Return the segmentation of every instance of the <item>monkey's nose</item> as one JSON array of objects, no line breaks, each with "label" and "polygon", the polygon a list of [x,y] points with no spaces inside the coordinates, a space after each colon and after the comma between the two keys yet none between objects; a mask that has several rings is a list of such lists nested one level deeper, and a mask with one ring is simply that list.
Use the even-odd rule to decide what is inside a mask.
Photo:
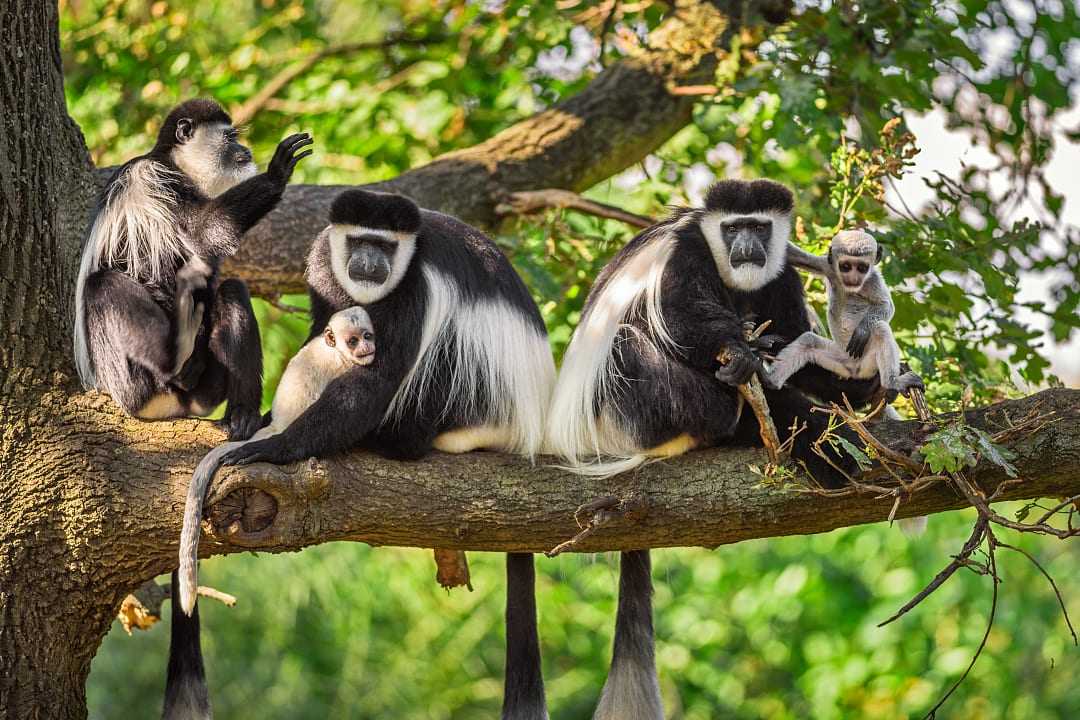
[{"label": "monkey's nose", "polygon": [[237,164],[246,164],[252,160],[252,153],[248,148],[244,148],[237,151],[234,155],[234,162]]}]

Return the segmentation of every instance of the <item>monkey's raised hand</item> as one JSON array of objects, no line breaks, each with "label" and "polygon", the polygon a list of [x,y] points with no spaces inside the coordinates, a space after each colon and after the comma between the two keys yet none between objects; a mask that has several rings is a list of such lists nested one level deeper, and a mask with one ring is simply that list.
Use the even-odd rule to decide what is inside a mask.
[{"label": "monkey's raised hand", "polygon": [[302,159],[312,154],[313,151],[309,149],[298,154],[299,149],[313,144],[313,140],[308,133],[298,133],[289,136],[280,142],[268,167],[267,172],[271,179],[283,185],[287,184],[297,163]]},{"label": "monkey's raised hand", "polygon": [[762,368],[762,363],[749,346],[745,344],[728,346],[720,355],[721,367],[715,372],[715,376],[720,382],[735,386],[743,384],[749,381],[752,376]]},{"label": "monkey's raised hand", "polygon": [[864,323],[860,323],[854,330],[846,348],[846,352],[853,358],[858,359],[862,357],[872,334],[870,326]]}]

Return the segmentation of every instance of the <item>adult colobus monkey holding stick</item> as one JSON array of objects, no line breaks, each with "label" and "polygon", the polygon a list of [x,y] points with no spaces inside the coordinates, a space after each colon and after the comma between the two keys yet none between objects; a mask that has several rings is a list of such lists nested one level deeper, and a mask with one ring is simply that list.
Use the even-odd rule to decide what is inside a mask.
[{"label": "adult colobus monkey holding stick", "polygon": [[[600,274],[586,301],[581,320],[564,357],[549,416],[549,444],[576,473],[608,476],[636,468],[653,458],[672,457],[697,447],[731,444],[760,445],[756,415],[745,411],[737,388],[761,369],[761,363],[744,334],[744,322],[772,320],[768,332],[789,343],[809,329],[801,280],[785,258],[792,221],[793,195],[784,187],[768,180],[719,182],[709,190],[704,208],[681,210],[632,239]],[[622,553],[622,572],[613,659],[595,716],[598,720],[657,720],[663,716],[654,661],[648,551]],[[803,392],[839,401],[841,389],[859,405],[869,399],[874,384],[846,381],[809,366],[791,378],[792,389],[764,389],[771,416],[784,441],[794,425],[807,427],[792,440],[792,453],[823,485],[838,486],[845,480],[830,464],[857,473],[854,459],[826,447],[827,459],[816,454],[812,444],[827,428],[827,417],[811,412],[812,404]],[[728,361],[722,367],[716,358],[722,351]]]},{"label": "adult colobus monkey holding stick", "polygon": [[[312,339],[322,333],[334,312],[359,304],[369,313],[379,342],[378,358],[371,367],[355,367],[331,382],[318,399],[280,433],[232,448],[219,459],[223,466],[263,461],[280,464],[364,446],[388,457],[417,460],[433,448],[454,454],[482,448],[532,456],[542,449],[547,408],[555,372],[544,322],[524,283],[495,244],[483,234],[453,217],[419,208],[406,197],[356,189],[341,193],[331,205],[329,226],[316,238],[308,259],[307,277],[311,296]],[[508,556],[508,660],[503,717],[514,720],[539,720],[547,717],[536,628],[532,556],[519,554]]]},{"label": "adult colobus monkey holding stick", "polygon": [[77,284],[74,348],[79,375],[85,388],[105,390],[129,414],[149,420],[208,414],[223,401],[228,402],[223,424],[232,440],[250,437],[261,424],[260,412],[262,359],[257,325],[245,285],[238,280],[218,281],[220,261],[236,252],[242,235],[277,205],[297,162],[312,151],[298,152],[313,141],[305,134],[295,134],[280,142],[266,172],[258,175],[250,150],[239,143],[229,117],[215,101],[200,99],[179,104],[165,119],[153,150],[122,165],[104,190],[83,251]]}]

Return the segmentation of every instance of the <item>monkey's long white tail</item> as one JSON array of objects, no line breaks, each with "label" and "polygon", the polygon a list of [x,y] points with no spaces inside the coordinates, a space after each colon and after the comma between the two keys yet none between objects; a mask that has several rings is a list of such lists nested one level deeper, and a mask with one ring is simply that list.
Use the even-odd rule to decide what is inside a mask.
[{"label": "monkey's long white tail", "polygon": [[588,462],[576,461],[572,463],[555,465],[553,467],[582,476],[602,478],[611,477],[637,468],[647,463],[651,459],[643,453],[604,461]]},{"label": "monkey's long white tail", "polygon": [[201,526],[202,509],[207,489],[217,471],[221,466],[221,461],[224,455],[231,450],[244,444],[247,441],[225,442],[208,452],[200,462],[193,473],[186,500],[179,552],[179,590],[181,606],[186,615],[191,616],[195,605],[197,593],[197,551]]}]

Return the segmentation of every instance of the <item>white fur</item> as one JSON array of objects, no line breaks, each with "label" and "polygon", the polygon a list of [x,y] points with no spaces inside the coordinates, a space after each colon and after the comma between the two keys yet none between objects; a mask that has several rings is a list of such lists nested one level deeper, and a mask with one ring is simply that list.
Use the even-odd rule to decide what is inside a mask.
[{"label": "white fur", "polygon": [[193,137],[186,142],[175,147],[171,154],[173,162],[181,169],[203,194],[210,198],[214,198],[258,173],[254,161],[241,166],[222,164],[222,154],[228,141],[224,132],[232,127],[221,122],[199,125],[196,129]]},{"label": "white fur", "polygon": [[[714,211],[703,214],[700,222],[702,232],[709,246],[721,277],[728,286],[746,291],[757,290],[778,277],[783,270],[786,260],[787,244],[791,229],[790,215],[779,212],[744,214]],[[736,219],[749,219],[772,222],[772,231],[764,267],[748,264],[733,269],[730,260],[729,247],[723,238],[722,229],[723,222]]]},{"label": "white fur", "polygon": [[157,282],[162,279],[165,266],[184,254],[186,246],[175,222],[175,203],[172,196],[162,191],[163,185],[177,175],[174,171],[152,160],[141,159],[126,167],[110,186],[91,228],[81,259],[76,291],[76,308],[74,350],[79,376],[86,389],[96,388],[96,376],[89,350],[86,325],[85,296],[85,280],[101,267],[122,265],[128,275],[141,282]]},{"label": "white fur", "polygon": [[[185,613],[190,616],[195,605],[197,589],[197,552],[200,530],[202,507],[207,490],[226,453],[246,443],[267,438],[282,432],[319,398],[329,383],[357,364],[342,345],[329,346],[321,334],[307,342],[289,362],[278,385],[271,409],[272,419],[271,424],[259,430],[247,441],[226,442],[207,453],[194,471],[186,499],[180,544],[178,577],[181,603]],[[347,327],[373,329],[369,315],[362,307],[351,307],[335,313],[328,324],[338,337],[342,337]]]},{"label": "white fur", "polygon": [[657,348],[675,346],[662,317],[660,292],[663,274],[675,244],[674,229],[655,235],[639,247],[604,287],[590,309],[581,319],[565,355],[551,406],[547,435],[548,449],[564,458],[573,472],[585,475],[607,476],[627,471],[644,463],[647,458],[626,431],[622,419],[612,415],[611,403],[604,403],[601,417],[597,418],[594,410],[596,398],[608,398],[622,390],[612,357],[619,349],[613,345],[621,328],[628,327],[634,317],[643,313],[651,335],[642,339]]},{"label": "white fur", "polygon": [[663,709],[658,701],[660,697],[657,677],[654,668],[640,665],[626,660],[614,663],[611,667],[592,720],[663,720]]},{"label": "white fur", "polygon": [[[412,233],[369,228],[351,224],[334,224],[329,227],[329,244],[332,273],[339,284],[357,304],[370,304],[383,298],[395,289],[405,275],[416,248],[416,235]],[[379,284],[355,281],[349,276],[348,269],[349,256],[346,238],[351,235],[372,235],[396,242],[398,246],[394,256],[390,273],[384,282]]]},{"label": "white fur", "polygon": [[462,401],[471,402],[480,397],[487,412],[481,424],[509,429],[508,445],[499,449],[530,456],[540,451],[543,443],[546,410],[554,382],[555,370],[546,337],[517,311],[501,302],[482,299],[469,302],[462,296],[453,280],[425,263],[422,270],[427,286],[427,306],[416,360],[398,389],[384,417],[384,423],[391,423],[400,418],[412,398],[425,394],[432,369],[450,360],[459,374],[453,377],[445,408]]}]

